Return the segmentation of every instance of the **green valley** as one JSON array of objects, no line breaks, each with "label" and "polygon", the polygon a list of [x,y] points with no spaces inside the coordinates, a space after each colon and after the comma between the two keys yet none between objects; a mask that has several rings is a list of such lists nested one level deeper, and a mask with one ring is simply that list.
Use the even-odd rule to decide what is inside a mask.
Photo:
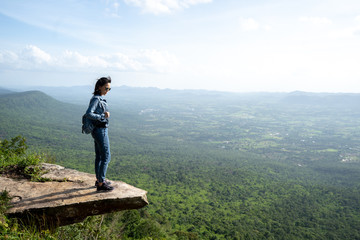
[{"label": "green valley", "polygon": [[[360,94],[315,94],[298,92],[290,93],[252,93],[242,94],[202,91],[184,91],[116,87],[110,92],[108,100],[111,111],[110,127],[109,131],[112,157],[108,172],[108,179],[120,180],[148,191],[149,206],[141,210],[107,215],[104,223],[107,227],[107,234],[115,239],[121,231],[123,239],[330,239],[360,239],[360,147],[360,109],[358,105]],[[31,151],[44,153],[55,159],[57,164],[83,171],[93,173],[94,151],[91,136],[81,134],[81,117],[87,108],[86,103],[91,95],[82,90],[70,97],[70,90],[65,89],[66,94],[56,93],[55,98],[48,96],[57,89],[50,89],[48,94],[38,91],[0,93],[0,105],[2,112],[0,119],[0,138],[7,139],[20,135],[25,137]],[[70,228],[64,227],[59,230],[58,237],[65,240],[64,233],[70,234]],[[140,219],[147,219],[148,226]]]}]

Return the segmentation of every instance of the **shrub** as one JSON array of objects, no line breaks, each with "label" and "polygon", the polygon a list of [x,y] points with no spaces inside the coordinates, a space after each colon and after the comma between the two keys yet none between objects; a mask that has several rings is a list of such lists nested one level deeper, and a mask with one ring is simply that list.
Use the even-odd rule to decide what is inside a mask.
[{"label": "shrub", "polygon": [[35,181],[40,181],[43,180],[39,177],[41,172],[39,166],[39,164],[45,160],[44,158],[36,154],[27,154],[26,151],[28,147],[26,144],[26,140],[23,136],[18,136],[13,138],[9,141],[5,139],[0,141],[0,173],[6,173],[6,174],[22,176],[28,178],[30,178]]}]

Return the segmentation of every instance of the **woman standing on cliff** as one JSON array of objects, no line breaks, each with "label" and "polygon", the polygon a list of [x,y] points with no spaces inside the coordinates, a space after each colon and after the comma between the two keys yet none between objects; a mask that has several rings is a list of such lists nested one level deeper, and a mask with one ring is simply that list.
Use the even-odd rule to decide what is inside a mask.
[{"label": "woman standing on cliff", "polygon": [[91,134],[94,140],[96,157],[95,160],[95,169],[96,179],[95,186],[97,187],[97,191],[109,191],[113,190],[110,182],[105,180],[108,165],[111,159],[110,148],[110,144],[108,134],[108,129],[110,113],[109,114],[107,101],[103,98],[111,89],[110,85],[111,83],[111,77],[103,77],[98,79],[95,86],[93,96],[90,100],[89,106],[86,112],[87,117],[93,120],[95,127]]}]

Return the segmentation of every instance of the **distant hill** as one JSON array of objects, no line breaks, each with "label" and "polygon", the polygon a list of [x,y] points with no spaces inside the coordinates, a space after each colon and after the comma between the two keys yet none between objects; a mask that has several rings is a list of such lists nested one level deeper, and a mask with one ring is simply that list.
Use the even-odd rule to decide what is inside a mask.
[{"label": "distant hill", "polygon": [[45,93],[50,96],[60,101],[69,103],[82,105],[84,104],[88,104],[88,102],[91,96],[93,91],[93,87],[91,86],[83,86],[61,87],[51,87],[37,86],[39,87],[34,87],[30,89],[24,89],[27,90],[38,90]]},{"label": "distant hill", "polygon": [[[27,111],[36,109],[41,110],[52,110],[54,104],[61,104],[60,102],[56,100],[42,92],[38,91],[29,91],[25,92],[15,93],[0,96],[1,101],[2,103],[7,102],[7,104],[12,106],[12,109],[16,110]],[[6,105],[2,106],[6,108]],[[41,107],[41,109],[37,108]]]},{"label": "distant hill", "polygon": [[337,107],[342,107],[359,108],[360,98],[360,94],[350,93],[313,93],[296,91],[288,94],[279,102],[288,104],[307,105],[318,106]]},{"label": "distant hill", "polygon": [[20,134],[29,139],[39,139],[40,142],[47,143],[49,135],[66,135],[66,132],[72,132],[76,131],[81,132],[81,116],[84,110],[81,106],[61,102],[39,91],[30,91],[26,92],[14,93],[0,95],[0,108],[3,110],[0,118],[0,138],[9,138]]},{"label": "distant hill", "polygon": [[30,91],[26,92],[14,93],[4,95],[0,95],[0,107],[13,117],[18,116],[24,116],[24,114],[28,114],[29,117],[41,117],[50,118],[57,121],[66,118],[70,117],[79,110],[79,106],[59,101],[42,92],[38,91]]},{"label": "distant hill", "polygon": [[15,92],[4,88],[2,88],[0,86],[0,95],[9,94],[13,93]]}]

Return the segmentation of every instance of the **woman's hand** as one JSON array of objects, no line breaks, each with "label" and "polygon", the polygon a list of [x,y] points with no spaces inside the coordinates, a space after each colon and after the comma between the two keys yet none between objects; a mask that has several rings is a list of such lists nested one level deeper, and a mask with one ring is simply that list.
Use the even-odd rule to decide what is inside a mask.
[{"label": "woman's hand", "polygon": [[105,118],[109,118],[110,117],[110,113],[108,112],[103,113],[105,114]]}]

